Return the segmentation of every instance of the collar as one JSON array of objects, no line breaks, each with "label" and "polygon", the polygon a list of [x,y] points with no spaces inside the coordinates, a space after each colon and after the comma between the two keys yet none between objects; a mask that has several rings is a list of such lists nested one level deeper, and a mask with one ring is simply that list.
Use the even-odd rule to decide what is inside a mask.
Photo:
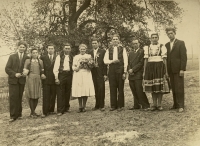
[{"label": "collar", "polygon": [[19,57],[22,53],[22,57],[24,55],[24,51],[23,53],[18,52]]},{"label": "collar", "polygon": [[170,43],[174,43],[176,39],[175,37],[173,41],[170,41]]},{"label": "collar", "polygon": [[139,49],[135,50],[136,53],[140,48],[137,48]]},{"label": "collar", "polygon": [[38,62],[38,59],[33,59],[33,57],[31,61],[34,62]]},{"label": "collar", "polygon": [[98,51],[99,47],[96,49],[94,49],[94,51]]}]

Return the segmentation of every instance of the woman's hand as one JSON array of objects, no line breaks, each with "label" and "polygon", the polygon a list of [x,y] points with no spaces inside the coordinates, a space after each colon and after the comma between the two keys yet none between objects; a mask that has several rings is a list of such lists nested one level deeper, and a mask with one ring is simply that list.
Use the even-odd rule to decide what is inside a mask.
[{"label": "woman's hand", "polygon": [[46,77],[43,73],[41,76],[41,79],[46,79]]}]

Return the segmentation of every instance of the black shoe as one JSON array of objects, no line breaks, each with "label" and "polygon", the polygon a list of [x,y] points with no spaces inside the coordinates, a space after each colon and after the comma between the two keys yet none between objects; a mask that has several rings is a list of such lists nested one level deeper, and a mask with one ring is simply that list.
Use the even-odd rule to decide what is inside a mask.
[{"label": "black shoe", "polygon": [[105,108],[100,108],[100,111],[105,111]]},{"label": "black shoe", "polygon": [[82,112],[83,108],[78,108],[80,109],[76,112],[79,113],[83,112],[83,110]]},{"label": "black shoe", "polygon": [[86,109],[84,108],[82,108],[82,112],[86,112]]},{"label": "black shoe", "polygon": [[118,108],[117,111],[121,111],[125,109],[122,107],[120,108]]},{"label": "black shoe", "polygon": [[10,123],[16,121],[16,118],[13,118],[9,119],[9,121]]},{"label": "black shoe", "polygon": [[171,110],[176,110],[177,108],[173,106],[174,107],[168,108]]},{"label": "black shoe", "polygon": [[64,114],[62,113],[57,113],[57,116],[62,116]]},{"label": "black shoe", "polygon": [[116,110],[116,108],[110,108],[110,111],[112,111]]},{"label": "black shoe", "polygon": [[156,106],[152,106],[151,109],[151,111],[153,111],[157,110],[157,107]]}]

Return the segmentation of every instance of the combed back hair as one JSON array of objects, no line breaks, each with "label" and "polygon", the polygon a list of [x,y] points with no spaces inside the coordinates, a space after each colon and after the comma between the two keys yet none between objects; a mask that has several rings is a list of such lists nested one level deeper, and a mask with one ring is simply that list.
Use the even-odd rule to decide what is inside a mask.
[{"label": "combed back hair", "polygon": [[67,42],[65,43],[63,43],[63,48],[66,46],[70,46],[71,48],[71,44]]},{"label": "combed back hair", "polygon": [[38,51],[36,48],[32,48],[30,52],[32,53],[35,49],[38,53]]},{"label": "combed back hair", "polygon": [[27,48],[28,45],[27,44],[25,41],[19,41],[17,44],[17,46],[23,45]]},{"label": "combed back hair", "polygon": [[46,47],[48,48],[50,46],[56,47],[55,46],[53,43],[48,43]]},{"label": "combed back hair", "polygon": [[92,39],[91,37],[91,42],[94,41],[95,41],[99,42],[98,38],[94,37]]},{"label": "combed back hair", "polygon": [[169,31],[173,31],[176,35],[176,29],[173,27],[168,27],[165,29],[166,33]]}]

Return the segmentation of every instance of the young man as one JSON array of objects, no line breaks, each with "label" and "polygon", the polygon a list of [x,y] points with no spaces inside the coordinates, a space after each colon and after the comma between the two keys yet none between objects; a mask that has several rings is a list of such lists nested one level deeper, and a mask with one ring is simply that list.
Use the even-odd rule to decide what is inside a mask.
[{"label": "young man", "polygon": [[71,54],[71,46],[69,43],[65,43],[63,47],[63,51],[61,54],[56,57],[56,59],[53,71],[55,76],[55,82],[57,85],[57,115],[60,116],[66,112],[69,112],[70,104],[69,104],[71,92],[72,80],[72,72],[73,74],[72,67],[73,57]]},{"label": "young man", "polygon": [[178,112],[183,112],[184,110],[184,72],[186,69],[187,60],[187,56],[186,52],[187,52],[184,41],[179,40],[175,38],[176,32],[177,31],[173,28],[169,27],[170,28],[166,28],[166,32],[170,40],[170,42],[169,42],[165,45],[167,49],[167,63],[168,71],[170,79],[172,89],[173,97],[173,101],[174,103],[172,108],[170,109],[178,109]]},{"label": "young man", "polygon": [[128,62],[127,54],[126,49],[121,46],[120,44],[119,35],[116,34],[112,36],[111,45],[107,50],[105,54],[104,59],[105,64],[109,65],[108,78],[109,78],[110,92],[111,107],[110,111],[113,111],[117,109],[118,107],[118,111],[119,111],[123,110],[124,104],[124,82],[126,78],[126,74]]},{"label": "young man", "polygon": [[107,65],[105,65],[103,60],[106,51],[103,49],[99,48],[99,43],[97,39],[95,38],[93,38],[92,41],[92,50],[88,53],[94,58],[95,66],[91,71],[95,89],[95,97],[96,101],[95,106],[93,109],[94,110],[101,109],[99,110],[103,111],[105,110],[104,106],[105,104],[104,99],[105,101],[105,82],[107,79]]},{"label": "young man", "polygon": [[144,69],[143,70],[144,64],[144,50],[142,49],[140,49],[140,45],[138,40],[133,40],[132,43],[133,47],[133,51],[130,52],[128,58],[128,63],[129,83],[132,93],[134,97],[134,106],[128,110],[140,109],[141,108],[145,110],[148,110],[150,106],[149,102],[146,95],[143,91],[142,82],[143,77],[143,73]]},{"label": "young man", "polygon": [[18,52],[10,56],[6,65],[5,70],[8,75],[9,91],[10,117],[9,123],[10,122],[12,122],[16,120],[17,119],[22,117],[22,98],[24,90],[24,88],[26,80],[26,76],[22,74],[24,66],[25,60],[29,58],[25,53],[27,46],[26,42],[21,41],[19,42],[18,43]]},{"label": "young man", "polygon": [[48,44],[47,46],[47,50],[48,54],[41,56],[41,60],[43,61],[44,67],[44,74],[46,77],[47,78],[43,80],[43,113],[42,117],[46,117],[49,114],[54,112],[55,105],[56,93],[55,74],[54,76],[53,70],[55,62],[56,56],[54,52],[55,52],[54,44]]}]

